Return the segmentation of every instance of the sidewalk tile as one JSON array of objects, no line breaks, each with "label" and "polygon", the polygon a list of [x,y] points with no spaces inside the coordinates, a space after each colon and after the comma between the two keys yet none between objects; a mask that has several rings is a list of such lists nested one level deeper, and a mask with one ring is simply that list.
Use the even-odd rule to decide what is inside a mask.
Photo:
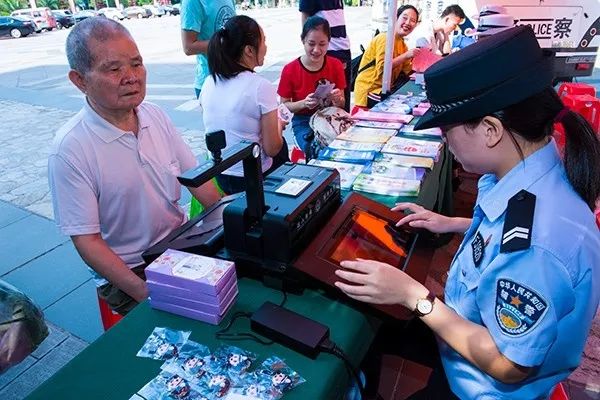
[{"label": "sidewalk tile", "polygon": [[29,368],[39,360],[31,356],[28,356],[20,363],[10,368],[2,374],[0,374],[0,389],[5,387],[17,378]]},{"label": "sidewalk tile", "polygon": [[0,390],[0,399],[5,400],[20,400],[24,398],[61,368],[69,361],[83,350],[88,344],[74,337],[70,337],[60,345],[26,371],[19,376],[7,386]]},{"label": "sidewalk tile", "polygon": [[0,200],[0,228],[4,227],[23,218],[27,217],[30,213],[6,202]]},{"label": "sidewalk tile", "polygon": [[97,296],[96,287],[92,279],[90,280],[48,308],[44,311],[46,319],[84,340],[91,343],[104,332],[101,322],[99,311]]},{"label": "sidewalk tile", "polygon": [[45,308],[65,296],[92,277],[71,241],[57,247],[49,252],[2,277],[2,279],[20,289],[34,300],[41,308]]},{"label": "sidewalk tile", "polygon": [[32,214],[5,227],[0,230],[0,260],[0,277],[11,271],[21,265],[65,242],[69,239],[59,233],[53,221]]},{"label": "sidewalk tile", "polygon": [[49,322],[50,321],[46,321],[49,331],[49,335],[38,347],[31,355],[33,358],[39,359],[43,357],[53,349],[59,345],[69,337],[69,334],[65,331]]}]

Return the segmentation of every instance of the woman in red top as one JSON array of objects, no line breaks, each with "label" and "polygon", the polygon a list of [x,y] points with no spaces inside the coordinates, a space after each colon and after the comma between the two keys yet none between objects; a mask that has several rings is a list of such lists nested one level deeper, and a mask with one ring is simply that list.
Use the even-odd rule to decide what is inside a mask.
[{"label": "woman in red top", "polygon": [[[281,100],[294,115],[292,119],[292,127],[297,144],[305,153],[307,160],[316,157],[310,149],[315,135],[309,125],[310,116],[315,113],[318,109],[329,106],[343,107],[345,102],[344,91],[346,84],[343,64],[337,59],[326,55],[331,37],[329,23],[323,18],[314,16],[307,19],[303,27],[301,37],[305,51],[303,55],[286,65],[283,69],[278,89]],[[333,90],[324,96],[319,97],[319,90],[315,95],[315,91],[318,85],[335,84]]]}]

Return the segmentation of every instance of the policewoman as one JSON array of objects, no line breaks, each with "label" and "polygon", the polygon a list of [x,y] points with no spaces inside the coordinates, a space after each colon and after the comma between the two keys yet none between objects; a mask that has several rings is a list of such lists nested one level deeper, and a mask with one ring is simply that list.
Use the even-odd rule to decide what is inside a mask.
[{"label": "policewoman", "polygon": [[[465,235],[450,267],[443,300],[437,299],[422,285],[398,269],[375,260],[344,261],[337,272],[337,287],[354,299],[377,304],[400,304],[412,310],[436,337],[441,361],[441,373],[446,385],[433,381],[422,398],[501,399],[545,399],[578,365],[600,297],[600,233],[595,223],[592,211],[600,193],[600,143],[590,126],[581,116],[566,109],[552,88],[552,56],[542,52],[530,27],[514,27],[444,58],[426,71],[425,78],[431,109],[417,124],[417,128],[442,127],[449,149],[468,171],[483,175],[478,183],[478,195],[472,219],[445,217],[414,204],[400,203],[393,210],[409,212],[398,223],[437,232],[457,232]],[[565,130],[566,144],[563,161],[551,136],[554,122],[561,123]]]}]

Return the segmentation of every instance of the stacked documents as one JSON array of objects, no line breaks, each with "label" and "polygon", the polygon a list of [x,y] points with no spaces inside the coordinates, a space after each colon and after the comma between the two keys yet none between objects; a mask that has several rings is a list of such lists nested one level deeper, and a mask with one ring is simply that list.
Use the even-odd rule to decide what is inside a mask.
[{"label": "stacked documents", "polygon": [[365,173],[397,179],[414,180],[422,181],[425,174],[425,168],[420,168],[406,167],[377,161],[373,161],[365,170]]},{"label": "stacked documents", "polygon": [[381,102],[374,106],[371,110],[377,112],[389,113],[404,114],[410,114],[412,110],[412,107],[405,103],[405,99],[399,99],[389,98]]},{"label": "stacked documents", "polygon": [[378,175],[366,174],[362,173],[357,177],[353,185],[354,190],[377,194],[393,196],[418,196],[421,182],[417,180],[396,179]]},{"label": "stacked documents", "polygon": [[364,167],[363,165],[347,163],[325,160],[316,160],[314,159],[309,162],[310,165],[314,165],[328,168],[337,169],[340,174],[341,184],[341,189],[346,190],[351,190],[353,183],[359,174],[363,171]]},{"label": "stacked documents", "polygon": [[158,258],[145,269],[146,278],[150,294],[150,304],[154,308],[210,323],[218,325],[234,302],[238,293],[237,281],[234,262],[197,255],[175,250],[169,249]]},{"label": "stacked documents", "polygon": [[368,151],[379,152],[383,146],[383,143],[369,143],[353,142],[344,140],[340,140],[336,139],[327,146],[330,148],[342,150],[363,151]]},{"label": "stacked documents", "polygon": [[442,133],[441,129],[437,127],[418,130],[414,130],[414,125],[407,125],[402,127],[400,131],[400,135],[407,135],[419,137],[427,137],[440,138],[442,137]]},{"label": "stacked documents", "polygon": [[391,137],[396,136],[397,130],[391,129],[382,129],[367,127],[354,126],[336,137],[336,140],[341,140],[366,143],[386,143]]},{"label": "stacked documents", "polygon": [[431,158],[435,160],[438,156],[442,146],[442,142],[422,140],[396,136],[390,139],[384,146],[381,151],[384,153],[407,155]]},{"label": "stacked documents", "polygon": [[397,131],[402,128],[404,124],[400,122],[386,122],[374,121],[356,120],[354,126],[365,127],[384,129],[393,129]]},{"label": "stacked documents", "polygon": [[353,115],[352,114],[352,118],[356,120],[376,121],[387,122],[399,122],[405,124],[410,123],[414,117],[410,115],[399,114],[386,112],[381,112],[362,110],[360,110]]},{"label": "stacked documents", "polygon": [[380,153],[376,155],[375,160],[377,162],[389,165],[395,165],[407,167],[416,167],[425,168],[430,170],[433,169],[434,163],[433,159],[425,157],[421,157],[401,155],[396,154],[384,153]]},{"label": "stacked documents", "polygon": [[375,151],[363,151],[351,150],[335,149],[328,147],[320,152],[318,156],[318,160],[326,160],[360,164],[365,164],[373,160],[375,156]]}]

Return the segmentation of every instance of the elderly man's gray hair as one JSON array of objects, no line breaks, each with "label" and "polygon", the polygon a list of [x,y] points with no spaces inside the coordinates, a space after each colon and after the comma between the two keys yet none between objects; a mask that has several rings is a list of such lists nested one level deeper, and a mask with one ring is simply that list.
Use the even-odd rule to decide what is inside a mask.
[{"label": "elderly man's gray hair", "polygon": [[82,74],[86,74],[91,68],[93,61],[93,56],[89,48],[89,42],[92,38],[101,42],[105,42],[108,46],[107,40],[119,34],[124,34],[131,37],[129,31],[120,23],[108,18],[102,17],[93,17],[84,20],[73,27],[66,40],[66,52],[70,68],[77,71]]}]

